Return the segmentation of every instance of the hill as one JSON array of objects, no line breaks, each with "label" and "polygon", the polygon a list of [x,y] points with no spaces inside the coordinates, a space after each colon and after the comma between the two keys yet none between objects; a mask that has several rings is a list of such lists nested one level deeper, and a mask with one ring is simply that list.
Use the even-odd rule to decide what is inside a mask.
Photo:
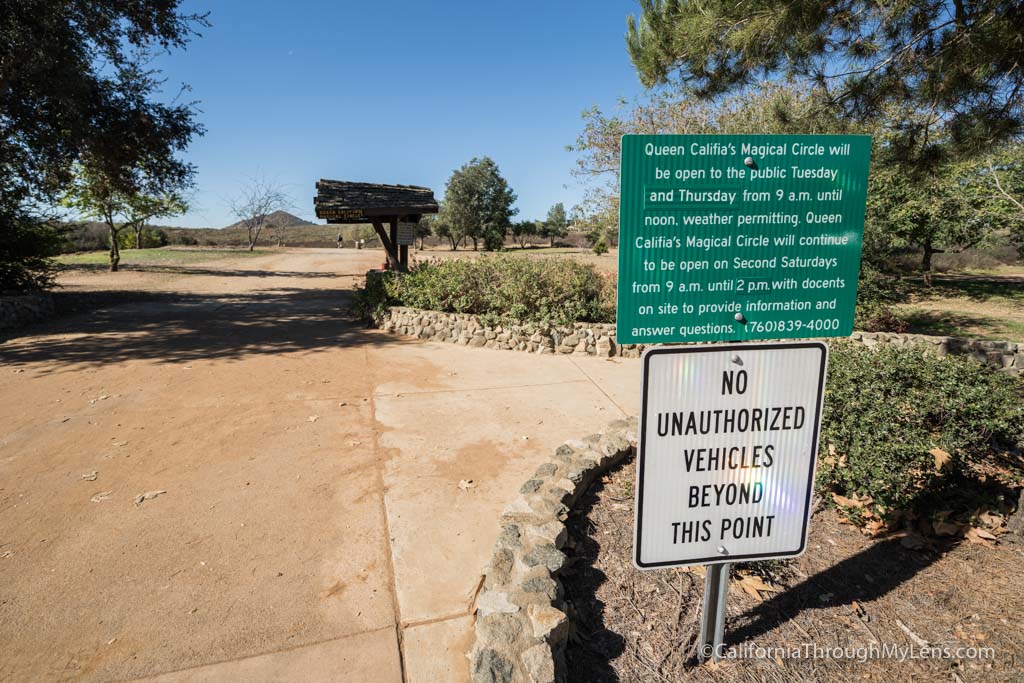
[{"label": "hill", "polygon": [[[266,225],[271,225],[288,227],[295,226],[303,226],[316,225],[314,222],[307,221],[285,211],[278,210],[268,215],[266,219]],[[237,228],[244,228],[243,222],[239,221],[221,229],[227,230]]]}]

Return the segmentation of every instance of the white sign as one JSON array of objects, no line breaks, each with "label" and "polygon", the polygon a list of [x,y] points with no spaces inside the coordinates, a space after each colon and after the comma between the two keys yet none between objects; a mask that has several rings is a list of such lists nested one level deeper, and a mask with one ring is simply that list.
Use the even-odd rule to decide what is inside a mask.
[{"label": "white sign", "polygon": [[819,434],[828,348],[823,342],[783,343],[660,347],[647,350],[643,358],[643,394],[638,453],[634,562],[641,569],[791,557],[805,550]]},{"label": "white sign", "polygon": [[411,222],[399,222],[397,228],[397,245],[413,245],[415,242],[415,231],[418,224]]}]

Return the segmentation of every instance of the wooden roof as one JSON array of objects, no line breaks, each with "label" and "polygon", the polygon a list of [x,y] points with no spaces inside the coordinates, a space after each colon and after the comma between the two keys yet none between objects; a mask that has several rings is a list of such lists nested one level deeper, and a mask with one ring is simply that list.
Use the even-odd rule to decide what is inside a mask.
[{"label": "wooden roof", "polygon": [[390,185],[321,179],[316,185],[317,194],[313,201],[317,218],[340,221],[366,222],[372,217],[393,215],[404,216],[438,212],[438,204],[431,189],[424,187],[405,185]]}]

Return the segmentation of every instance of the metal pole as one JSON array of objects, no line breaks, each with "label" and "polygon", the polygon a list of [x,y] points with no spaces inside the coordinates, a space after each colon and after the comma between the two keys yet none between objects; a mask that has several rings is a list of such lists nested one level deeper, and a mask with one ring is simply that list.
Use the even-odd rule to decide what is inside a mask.
[{"label": "metal pole", "polygon": [[721,659],[721,648],[724,638],[724,628],[726,616],[726,605],[728,590],[729,567],[731,563],[706,565],[706,575],[703,606],[699,649],[698,654],[699,661],[705,661],[710,653],[712,660],[716,662]]}]

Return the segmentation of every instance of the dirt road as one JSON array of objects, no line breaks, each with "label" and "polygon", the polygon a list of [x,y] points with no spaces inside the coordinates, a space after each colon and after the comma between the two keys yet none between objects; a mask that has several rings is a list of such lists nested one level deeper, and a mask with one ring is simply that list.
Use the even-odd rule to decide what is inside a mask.
[{"label": "dirt road", "polygon": [[0,346],[0,680],[108,680],[158,676],[163,680],[458,680],[466,678],[472,600],[497,532],[497,515],[538,462],[563,440],[592,431],[636,406],[636,367],[627,362],[545,357],[401,340],[363,327],[345,316],[352,286],[380,254],[347,250],[291,250],[263,256],[112,273],[75,271],[61,280],[72,290],[134,289],[153,293],[151,299],[56,319]]}]

